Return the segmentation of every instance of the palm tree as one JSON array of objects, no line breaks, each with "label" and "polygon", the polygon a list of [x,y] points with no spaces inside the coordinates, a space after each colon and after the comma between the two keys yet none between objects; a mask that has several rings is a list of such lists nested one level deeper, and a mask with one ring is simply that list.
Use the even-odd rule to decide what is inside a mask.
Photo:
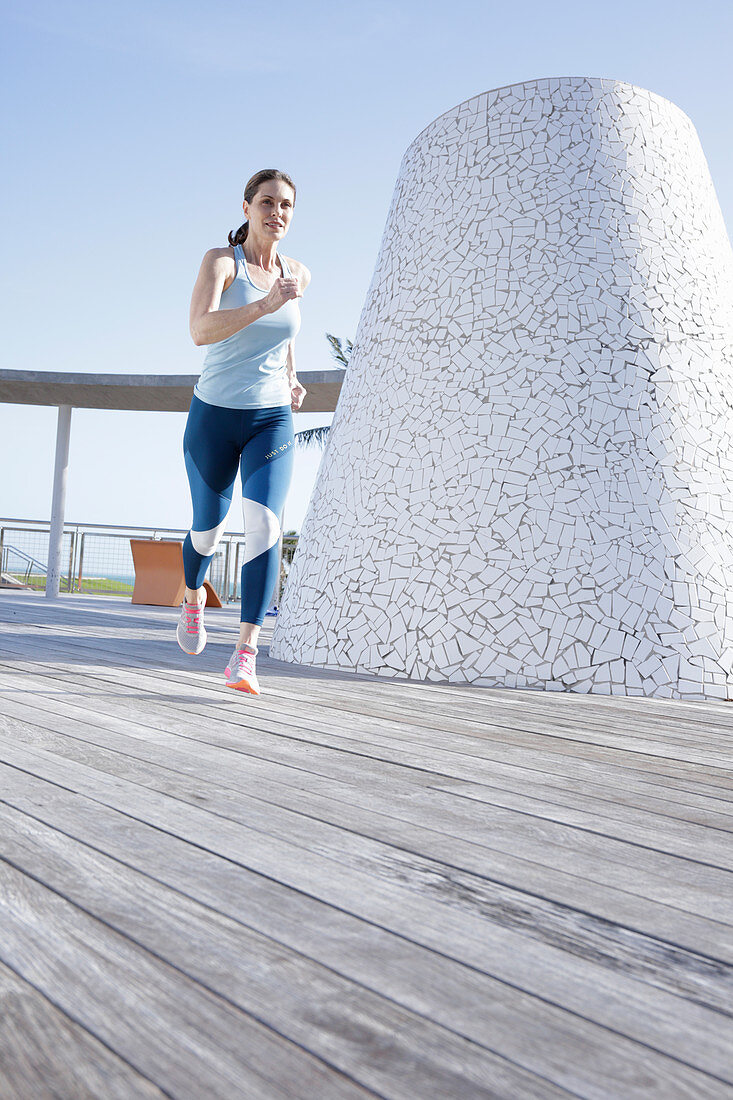
[{"label": "palm tree", "polygon": [[290,570],[299,536],[299,532],[293,529],[282,532],[281,536],[280,551],[279,581],[277,593],[274,597],[275,608],[279,608],[283,592]]},{"label": "palm tree", "polygon": [[[324,449],[329,435],[330,425],[307,429],[294,435],[296,446],[305,449],[314,446]],[[348,365],[353,346],[353,342],[347,339],[342,340],[331,334],[325,333],[330,345],[331,355],[345,369]]]},{"label": "palm tree", "polygon": [[337,337],[326,332],[326,336],[331,346],[331,351],[333,356],[345,369],[348,365],[353,345],[351,341],[347,339],[343,342]]},{"label": "palm tree", "polygon": [[295,545],[299,536],[299,532],[294,529],[283,532],[282,560],[286,568],[286,574],[294,557]]}]

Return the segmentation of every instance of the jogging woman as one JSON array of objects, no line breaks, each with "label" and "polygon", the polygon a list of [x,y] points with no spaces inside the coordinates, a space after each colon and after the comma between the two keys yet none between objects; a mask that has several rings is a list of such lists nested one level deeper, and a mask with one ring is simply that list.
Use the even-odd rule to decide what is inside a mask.
[{"label": "jogging woman", "polygon": [[276,248],[289,229],[297,191],[288,174],[271,168],[252,175],[244,190],[244,225],[228,236],[230,247],[210,249],[204,256],[191,300],[190,331],[195,344],[208,346],[202,371],[194,390],[183,441],[185,462],[193,504],[193,525],[183,544],[186,590],[177,631],[178,645],[188,654],[199,654],[207,643],[202,612],[205,604],[204,578],[225,527],[237,472],[241,468],[245,546],[241,578],[242,603],[239,639],[225,671],[227,686],[253,694],[260,694],[255,668],[258,636],[277,577],[282,513],[292,474],[294,444],[292,411],[300,408],[306,392],[296,377],[293,341],[300,327],[299,299],[310,281],[310,273],[302,263],[282,256]]}]

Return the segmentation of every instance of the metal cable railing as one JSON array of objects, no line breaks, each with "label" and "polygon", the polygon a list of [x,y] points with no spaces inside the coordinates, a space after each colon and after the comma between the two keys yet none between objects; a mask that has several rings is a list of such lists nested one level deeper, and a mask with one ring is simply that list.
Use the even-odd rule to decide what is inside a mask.
[{"label": "metal cable railing", "polygon": [[[63,530],[61,592],[131,596],[134,586],[135,574],[130,543],[131,538],[184,540],[188,530],[96,524],[66,524]],[[47,521],[10,519],[0,519],[0,585],[18,584],[30,589],[43,590],[46,584],[50,526]],[[209,567],[208,578],[224,603],[236,601],[241,597],[240,569],[246,538],[243,532],[228,532],[223,537]],[[297,542],[298,535],[281,536],[279,578],[273,597],[274,607],[279,605]]]},{"label": "metal cable railing", "polygon": [[3,571],[9,571],[11,567],[8,563],[12,562],[13,576],[19,568],[23,573],[23,583],[27,586],[30,577],[36,574],[45,576],[47,572],[47,566],[22,550],[7,543],[3,543],[4,553],[3,563],[4,561]]}]

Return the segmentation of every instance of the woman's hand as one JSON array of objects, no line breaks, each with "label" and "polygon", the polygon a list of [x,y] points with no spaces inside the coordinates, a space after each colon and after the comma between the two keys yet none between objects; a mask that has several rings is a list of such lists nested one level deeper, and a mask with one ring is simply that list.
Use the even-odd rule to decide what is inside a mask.
[{"label": "woman's hand", "polygon": [[297,379],[291,387],[291,407],[292,411],[298,411],[306,395],[307,391]]},{"label": "woman's hand", "polygon": [[293,277],[279,277],[275,282],[271,288],[267,296],[263,301],[265,312],[272,313],[276,311],[288,301],[303,295],[299,288],[299,282],[297,278]]}]

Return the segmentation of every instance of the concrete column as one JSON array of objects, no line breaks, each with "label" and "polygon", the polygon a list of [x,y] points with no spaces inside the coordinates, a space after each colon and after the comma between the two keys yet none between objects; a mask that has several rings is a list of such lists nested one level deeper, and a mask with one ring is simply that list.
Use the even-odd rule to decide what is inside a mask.
[{"label": "concrete column", "polygon": [[64,518],[72,406],[61,405],[58,412],[56,447],[50,532],[46,596],[52,598],[58,597],[60,584],[62,539]]}]

